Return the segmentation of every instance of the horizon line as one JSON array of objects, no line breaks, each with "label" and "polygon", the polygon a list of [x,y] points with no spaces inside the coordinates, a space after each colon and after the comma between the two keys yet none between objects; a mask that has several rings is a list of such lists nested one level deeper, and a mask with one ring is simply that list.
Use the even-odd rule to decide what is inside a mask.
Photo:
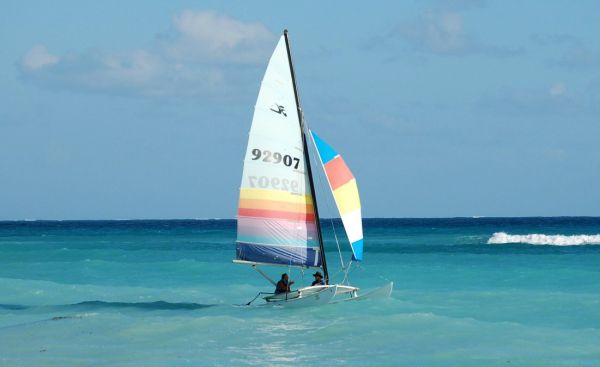
[{"label": "horizon line", "polygon": [[[0,222],[71,222],[94,221],[177,221],[234,221],[238,218],[124,218],[76,219],[32,219],[26,218],[24,219],[0,219]],[[520,218],[600,218],[600,215],[596,216],[590,215],[556,215],[552,216],[536,215],[527,215],[525,216],[461,216],[439,217],[363,217],[364,220],[381,219],[502,219],[509,218],[513,219]],[[338,217],[324,217],[320,220],[342,220]]]}]

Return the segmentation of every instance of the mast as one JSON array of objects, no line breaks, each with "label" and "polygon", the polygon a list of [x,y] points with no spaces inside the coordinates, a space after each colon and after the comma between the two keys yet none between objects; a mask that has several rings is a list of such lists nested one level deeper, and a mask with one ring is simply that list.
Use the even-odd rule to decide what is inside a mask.
[{"label": "mast", "polygon": [[297,109],[298,116],[302,133],[302,138],[304,157],[306,163],[311,193],[313,199],[316,225],[319,245],[321,262],[324,274],[325,283],[329,285],[329,279],[323,241],[317,202],[312,173],[310,160],[307,143],[303,114],[300,104],[294,69],[292,59],[287,28],[284,33],[289,64],[291,72],[293,87],[294,85],[294,93]]}]

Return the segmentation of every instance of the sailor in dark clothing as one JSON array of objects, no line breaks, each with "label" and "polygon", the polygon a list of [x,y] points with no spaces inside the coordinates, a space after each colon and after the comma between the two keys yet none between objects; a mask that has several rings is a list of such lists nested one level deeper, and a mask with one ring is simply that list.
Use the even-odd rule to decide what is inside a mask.
[{"label": "sailor in dark clothing", "polygon": [[322,274],[318,271],[312,275],[315,277],[315,281],[312,282],[312,286],[319,285],[325,285],[325,280],[324,282]]},{"label": "sailor in dark clothing", "polygon": [[287,293],[291,291],[291,285],[294,284],[294,281],[289,282],[289,276],[285,273],[283,274],[282,274],[281,278],[276,285],[275,295],[276,294],[283,293]]}]

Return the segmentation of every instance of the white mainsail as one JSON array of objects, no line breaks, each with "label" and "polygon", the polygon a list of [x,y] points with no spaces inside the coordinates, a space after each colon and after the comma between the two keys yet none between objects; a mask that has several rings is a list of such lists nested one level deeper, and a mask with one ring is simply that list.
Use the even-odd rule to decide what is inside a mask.
[{"label": "white mainsail", "polygon": [[321,263],[317,229],[313,204],[303,146],[303,133],[301,127],[295,98],[291,67],[288,57],[285,37],[282,35],[269,62],[260,90],[256,104],[245,157],[238,213],[238,229],[236,245],[236,259],[249,262],[319,267]]}]

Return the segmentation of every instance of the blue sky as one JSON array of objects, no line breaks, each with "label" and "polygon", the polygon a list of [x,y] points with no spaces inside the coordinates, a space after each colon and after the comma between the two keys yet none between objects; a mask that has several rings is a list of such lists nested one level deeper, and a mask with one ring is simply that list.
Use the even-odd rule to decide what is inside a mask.
[{"label": "blue sky", "polygon": [[[258,88],[270,54],[283,28],[289,28],[302,103],[309,125],[344,156],[358,180],[365,217],[432,217],[461,216],[598,215],[600,168],[600,23],[596,22],[600,6],[596,1],[456,1],[384,2],[300,2],[284,5],[280,2],[154,1],[53,2],[5,1],[0,16],[0,219],[234,218],[243,157]],[[322,196],[324,215],[334,215],[329,197]]]}]

